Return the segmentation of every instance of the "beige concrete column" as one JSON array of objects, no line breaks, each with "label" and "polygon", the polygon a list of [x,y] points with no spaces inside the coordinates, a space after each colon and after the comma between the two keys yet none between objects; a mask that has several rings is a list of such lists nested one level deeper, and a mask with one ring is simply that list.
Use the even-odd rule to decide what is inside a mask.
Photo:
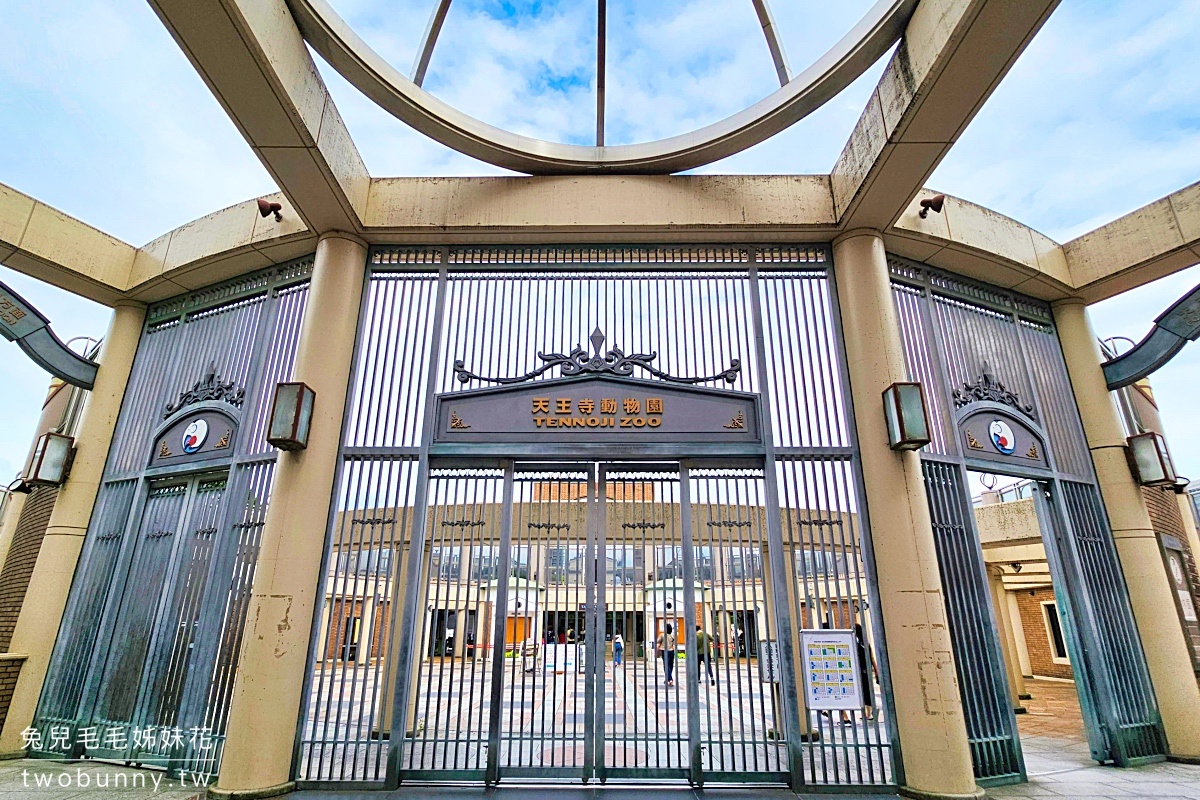
[{"label": "beige concrete column", "polygon": [[1008,593],[1004,586],[1002,568],[991,566],[988,571],[992,602],[1009,684],[1010,693],[1014,708],[1017,713],[1024,713],[1025,709],[1021,704],[1021,700],[1025,695],[1024,679],[1017,654],[1007,598]]},{"label": "beige concrete column", "polygon": [[1200,757],[1200,690],[1193,672],[1187,643],[1177,614],[1171,584],[1142,494],[1126,461],[1124,435],[1115,403],[1103,379],[1101,351],[1081,299],[1055,303],[1054,316],[1063,352],[1113,534],[1172,755]]},{"label": "beige concrete column", "polygon": [[892,297],[883,241],[877,231],[855,230],[834,242],[834,267],[846,347],[847,364],[866,491],[892,683],[893,697],[905,772],[905,792],[918,796],[981,797],[983,792],[976,787],[953,657],[929,508],[917,452],[895,452],[889,449],[881,395],[890,383],[908,380],[897,312]]},{"label": "beige concrete column", "polygon": [[22,749],[21,733],[33,720],[73,577],[102,478],[110,444],[145,320],[145,305],[122,302],[115,307],[100,357],[96,381],[84,407],[73,466],[67,481],[61,486],[27,589],[26,597],[12,636],[9,652],[27,654],[0,738],[0,753],[8,754]]},{"label": "beige concrete column", "polygon": [[337,458],[367,257],[365,244],[349,234],[328,233],[318,241],[310,291],[302,322],[293,378],[312,387],[316,395],[307,450],[280,453],[264,527],[232,699],[224,753],[214,797],[264,797],[289,791],[292,758],[308,652],[330,501],[338,464]]}]

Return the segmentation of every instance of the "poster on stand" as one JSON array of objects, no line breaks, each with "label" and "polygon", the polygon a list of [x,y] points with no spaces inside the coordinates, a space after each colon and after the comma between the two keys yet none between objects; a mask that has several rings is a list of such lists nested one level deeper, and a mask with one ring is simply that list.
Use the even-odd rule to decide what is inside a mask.
[{"label": "poster on stand", "polygon": [[801,630],[801,654],[807,707],[811,710],[853,710],[862,708],[862,688],[860,684],[860,673],[857,662],[855,637],[853,630]]}]

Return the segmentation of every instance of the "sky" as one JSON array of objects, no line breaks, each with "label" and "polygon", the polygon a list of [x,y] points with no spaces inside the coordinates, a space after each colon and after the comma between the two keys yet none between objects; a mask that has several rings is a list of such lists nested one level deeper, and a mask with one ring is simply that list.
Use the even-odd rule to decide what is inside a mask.
[{"label": "sky", "polygon": [[[268,176],[148,5],[127,0],[5,0],[0,34],[0,181],[137,246],[206,213],[276,190]],[[928,182],[928,186],[995,209],[1064,242],[1200,179],[1200,0],[1064,0]],[[589,143],[594,130],[595,2],[582,0],[454,0],[424,86],[467,113],[503,128],[563,142]],[[778,87],[773,67],[749,0],[609,0],[608,143],[626,143],[681,133],[738,111]],[[814,114],[769,141],[698,171],[714,173],[828,173],[882,71],[882,61]],[[462,156],[405,127],[319,64],[370,171],[375,176],[504,174],[502,170]],[[5,483],[21,469],[49,378],[12,344],[0,342],[0,476]],[[434,0],[333,0],[333,5],[366,41],[401,70],[408,73]],[[773,9],[794,72],[804,69],[851,28],[872,0],[774,0]],[[1200,415],[1193,413],[1200,374],[1200,345],[1191,345],[1152,378],[1179,472],[1200,478]],[[1159,312],[1200,281],[1199,266],[1092,307],[1097,334],[1141,339]],[[61,339],[104,334],[109,310],[0,266],[0,279],[43,310]]]}]

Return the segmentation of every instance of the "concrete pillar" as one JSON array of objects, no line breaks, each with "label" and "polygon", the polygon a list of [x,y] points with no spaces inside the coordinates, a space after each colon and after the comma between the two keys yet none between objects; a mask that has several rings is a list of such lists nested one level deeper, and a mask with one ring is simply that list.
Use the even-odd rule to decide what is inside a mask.
[{"label": "concrete pillar", "polygon": [[847,366],[871,523],[882,615],[889,657],[896,718],[903,756],[905,793],[920,797],[983,797],[975,783],[959,687],[957,680],[929,509],[918,453],[893,451],[889,448],[881,394],[892,382],[908,380],[897,312],[893,303],[883,240],[877,231],[854,230],[834,242],[834,268],[846,348]]},{"label": "concrete pillar", "polygon": [[211,797],[266,797],[291,791],[290,774],[308,653],[330,502],[338,463],[337,459],[367,258],[365,244],[351,235],[336,232],[324,234],[318,242],[310,291],[303,317],[293,377],[314,389],[316,395],[307,450],[280,453],[270,503],[267,511],[232,698],[225,749],[216,788],[209,791]]},{"label": "concrete pillar", "polygon": [[1129,593],[1171,753],[1178,756],[1200,757],[1200,688],[1193,672],[1188,647],[1178,618],[1170,581],[1143,497],[1126,461],[1125,439],[1115,403],[1103,379],[1101,351],[1081,299],[1055,303],[1054,316],[1063,352]]},{"label": "concrete pillar", "polygon": [[82,546],[101,482],[110,444],[145,320],[145,305],[121,302],[115,308],[103,346],[95,384],[84,407],[73,466],[67,481],[61,486],[26,592],[26,599],[17,620],[9,650],[27,656],[14,690],[12,702],[0,736],[0,755],[20,751],[22,744],[20,733],[32,722]]},{"label": "concrete pillar", "polygon": [[1003,583],[1003,572],[1001,568],[993,566],[988,568],[990,590],[1010,691],[1016,713],[1025,713],[1026,709],[1021,704],[1020,700],[1026,698],[1024,679],[1017,654],[1012,621],[1010,617],[1006,590]]}]

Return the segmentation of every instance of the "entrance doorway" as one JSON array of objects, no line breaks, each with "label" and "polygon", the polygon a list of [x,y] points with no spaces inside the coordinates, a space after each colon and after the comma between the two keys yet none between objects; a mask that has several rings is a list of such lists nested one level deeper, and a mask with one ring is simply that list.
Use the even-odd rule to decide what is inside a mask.
[{"label": "entrance doorway", "polygon": [[1064,757],[1082,763],[1091,763],[1088,742],[1088,725],[1093,726],[1092,737],[1099,734],[1097,722],[1091,715],[1086,723],[1075,666],[1080,660],[1078,632],[1069,611],[1071,606],[1058,562],[1047,549],[1055,546],[1053,530],[1047,530],[1046,522],[1051,521],[1049,482],[973,471],[968,473],[975,524],[987,569],[993,612],[1027,774],[1061,767]]},{"label": "entrance doorway", "polygon": [[[775,640],[775,602],[764,565],[766,553],[765,492],[762,470],[691,470],[682,463],[511,463],[502,469],[432,469],[428,489],[428,539],[415,602],[426,611],[406,705],[407,732],[399,759],[400,779],[565,779],[570,780],[673,779],[698,784],[708,780],[786,782],[789,762],[779,670],[759,670],[759,649]],[[469,639],[479,645],[470,649],[452,643]]]}]

